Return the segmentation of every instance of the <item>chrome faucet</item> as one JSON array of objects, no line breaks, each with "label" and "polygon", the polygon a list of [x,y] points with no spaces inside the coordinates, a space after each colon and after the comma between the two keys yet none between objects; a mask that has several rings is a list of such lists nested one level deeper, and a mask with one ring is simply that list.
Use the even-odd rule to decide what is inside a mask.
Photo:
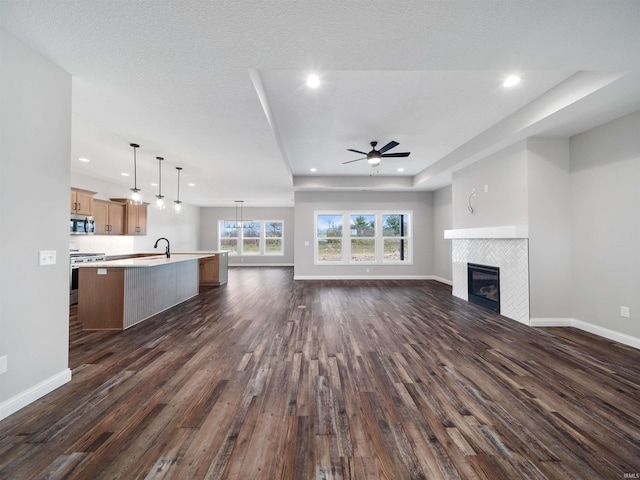
[{"label": "chrome faucet", "polygon": [[170,258],[171,254],[170,253],[170,244],[168,239],[163,237],[157,239],[154,245],[154,249],[158,247],[158,242],[161,240],[165,240],[167,244],[165,253],[167,258]]}]

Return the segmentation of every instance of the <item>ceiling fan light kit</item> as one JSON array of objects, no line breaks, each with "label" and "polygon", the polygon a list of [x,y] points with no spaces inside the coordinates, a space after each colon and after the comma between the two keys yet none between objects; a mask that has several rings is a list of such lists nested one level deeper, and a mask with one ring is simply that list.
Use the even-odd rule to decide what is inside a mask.
[{"label": "ceiling fan light kit", "polygon": [[372,150],[367,153],[362,151],[351,149],[346,150],[364,155],[365,157],[344,162],[343,164],[351,163],[366,159],[369,164],[373,167],[379,167],[382,158],[395,158],[408,157],[411,152],[403,152],[386,154],[387,151],[399,145],[399,142],[391,141],[377,151],[376,149],[377,141],[371,141],[370,143]]}]

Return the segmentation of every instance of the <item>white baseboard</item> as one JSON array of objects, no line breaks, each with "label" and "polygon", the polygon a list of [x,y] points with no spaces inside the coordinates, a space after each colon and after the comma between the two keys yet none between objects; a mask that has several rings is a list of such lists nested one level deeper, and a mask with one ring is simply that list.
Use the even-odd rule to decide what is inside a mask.
[{"label": "white baseboard", "polygon": [[441,277],[435,276],[431,276],[431,279],[447,285],[452,286],[453,286],[453,284],[452,280],[445,279]]},{"label": "white baseboard", "polygon": [[0,420],[6,418],[26,406],[34,402],[40,398],[58,388],[71,380],[72,376],[71,370],[68,368],[60,372],[16,395],[1,403],[0,404]]},{"label": "white baseboard", "polygon": [[530,326],[535,327],[569,327],[574,326],[574,319],[570,318],[530,318]]},{"label": "white baseboard", "polygon": [[640,350],[640,339],[629,335],[596,325],[576,319],[570,318],[531,318],[530,322],[530,326],[535,327],[573,327],[632,347]]},{"label": "white baseboard", "polygon": [[434,276],[428,275],[294,275],[293,280],[435,280]]},{"label": "white baseboard", "polygon": [[231,262],[228,266],[229,268],[236,267],[293,267],[294,265],[293,264],[285,263],[235,263],[231,264]]}]

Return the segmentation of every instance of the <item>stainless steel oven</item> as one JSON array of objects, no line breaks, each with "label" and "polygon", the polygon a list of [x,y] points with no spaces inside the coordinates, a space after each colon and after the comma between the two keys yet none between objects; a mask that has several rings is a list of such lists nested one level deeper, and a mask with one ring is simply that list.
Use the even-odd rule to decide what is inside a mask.
[{"label": "stainless steel oven", "polygon": [[78,289],[79,285],[78,278],[78,264],[106,260],[106,255],[103,253],[87,253],[71,252],[70,257],[70,305],[77,304],[78,302]]}]

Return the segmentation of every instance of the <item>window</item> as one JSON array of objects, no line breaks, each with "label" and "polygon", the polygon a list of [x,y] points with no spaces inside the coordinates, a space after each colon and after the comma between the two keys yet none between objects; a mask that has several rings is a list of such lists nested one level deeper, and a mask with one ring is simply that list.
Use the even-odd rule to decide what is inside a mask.
[{"label": "window", "polygon": [[351,256],[351,261],[375,261],[376,240],[375,237],[375,215],[351,214],[350,217]]},{"label": "window", "polygon": [[[316,212],[315,264],[353,264],[357,263],[380,264],[399,264],[412,262],[411,249],[411,212],[359,212]],[[349,226],[343,229],[343,225]]]},{"label": "window", "polygon": [[237,224],[234,222],[220,222],[219,231],[219,250],[228,250],[230,254],[238,254],[238,231],[241,230],[237,228]]},{"label": "window", "polygon": [[342,261],[342,214],[338,215],[317,215],[316,220],[317,244],[317,252],[316,259],[321,262],[338,262]]},{"label": "window", "polygon": [[384,256],[384,262],[405,261],[411,260],[410,254],[408,234],[409,230],[408,219],[408,215],[404,214],[382,214],[383,230]]},{"label": "window", "polygon": [[272,255],[284,255],[284,221],[244,221],[241,226],[232,220],[221,220],[219,223],[219,250],[229,250],[229,255],[245,255],[249,256]]},{"label": "window", "polygon": [[242,255],[260,255],[261,245],[261,223],[256,221],[250,221],[248,222],[243,222],[242,239]]},{"label": "window", "polygon": [[269,221],[265,223],[265,255],[284,255],[283,246],[283,222],[279,221]]}]

